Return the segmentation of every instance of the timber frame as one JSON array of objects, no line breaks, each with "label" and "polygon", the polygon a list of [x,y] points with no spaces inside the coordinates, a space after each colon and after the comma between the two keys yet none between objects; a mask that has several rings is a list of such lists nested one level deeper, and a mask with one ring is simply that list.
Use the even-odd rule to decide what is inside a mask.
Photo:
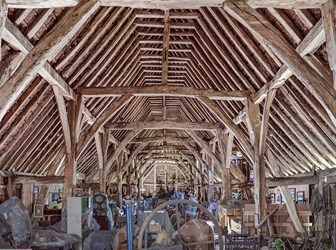
[{"label": "timber frame", "polygon": [[[149,0],[127,1],[115,0],[29,0],[0,0],[0,167],[1,171],[31,173],[40,181],[42,176],[64,176],[65,193],[68,197],[74,184],[76,171],[85,173],[89,181],[100,184],[101,193],[110,182],[130,182],[131,175],[138,186],[161,165],[173,165],[190,187],[208,185],[211,191],[215,183],[221,183],[222,199],[230,198],[231,179],[239,180],[242,186],[249,186],[248,179],[240,168],[231,162],[232,157],[243,156],[254,171],[256,213],[260,222],[266,215],[265,194],[271,179],[280,186],[286,199],[290,199],[286,186],[289,176],[315,171],[331,171],[336,165],[336,36],[335,0],[173,0],[169,1]],[[291,216],[299,233],[305,232],[294,211]],[[306,182],[315,183],[317,177],[304,177]],[[43,193],[47,192],[48,182],[43,185]],[[293,202],[287,201],[289,208],[293,207]]]}]

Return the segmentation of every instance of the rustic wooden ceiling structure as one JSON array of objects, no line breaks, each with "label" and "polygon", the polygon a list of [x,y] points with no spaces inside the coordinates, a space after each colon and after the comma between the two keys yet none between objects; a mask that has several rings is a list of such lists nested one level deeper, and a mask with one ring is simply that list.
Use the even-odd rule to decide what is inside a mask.
[{"label": "rustic wooden ceiling structure", "polygon": [[[244,183],[248,178],[231,161],[232,150],[243,155],[252,166],[267,166],[266,175],[289,175],[336,167],[336,108],[333,72],[336,68],[335,51],[335,15],[333,1],[307,0],[187,1],[142,1],[103,0],[99,1],[7,0],[7,4],[2,0],[0,22],[1,53],[0,76],[0,169],[44,175],[62,175],[65,167],[77,166],[76,171],[85,173],[91,179],[99,179],[99,169],[105,169],[100,177],[113,181],[125,173],[142,173],[155,164],[173,163],[189,178],[208,180],[204,170],[212,166],[215,171],[215,179],[221,181],[228,168],[234,177]],[[273,164],[277,164],[281,171],[272,171]],[[277,163],[269,161],[273,157]]]}]

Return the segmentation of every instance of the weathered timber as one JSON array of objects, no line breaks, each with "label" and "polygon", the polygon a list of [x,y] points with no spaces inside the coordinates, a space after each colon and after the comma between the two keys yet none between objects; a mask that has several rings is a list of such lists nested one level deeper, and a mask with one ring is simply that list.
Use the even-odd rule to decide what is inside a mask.
[{"label": "weathered timber", "polygon": [[88,97],[104,97],[125,95],[142,96],[160,96],[183,97],[188,97],[192,98],[203,97],[207,97],[214,100],[244,100],[251,95],[251,91],[218,91],[211,89],[199,89],[191,87],[167,86],[130,86],[126,87],[82,87],[77,89],[76,91],[81,94]]}]

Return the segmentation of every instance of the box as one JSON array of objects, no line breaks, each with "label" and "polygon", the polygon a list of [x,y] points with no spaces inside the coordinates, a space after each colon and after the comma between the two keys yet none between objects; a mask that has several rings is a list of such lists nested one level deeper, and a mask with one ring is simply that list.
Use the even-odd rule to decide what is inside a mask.
[{"label": "box", "polygon": [[161,225],[157,223],[155,224],[150,224],[149,227],[149,232],[160,232],[161,230]]}]

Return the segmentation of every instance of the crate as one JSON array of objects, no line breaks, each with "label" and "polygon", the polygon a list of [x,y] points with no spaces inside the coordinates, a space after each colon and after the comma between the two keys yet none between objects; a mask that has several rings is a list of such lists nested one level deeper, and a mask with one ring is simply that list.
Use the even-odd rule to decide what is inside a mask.
[{"label": "crate", "polygon": [[[281,207],[275,214],[271,216],[270,220],[271,220],[275,237],[283,237],[285,234],[287,237],[294,238],[296,235],[296,231],[292,221],[288,213],[286,206]],[[255,232],[254,222],[255,206],[254,204],[246,204],[244,211],[244,217],[243,234],[254,234]],[[308,204],[296,204],[297,210],[305,228],[308,233],[312,225],[310,221],[310,216],[311,218],[312,213]],[[282,204],[268,204],[268,208],[267,211],[270,212],[276,207],[280,207]],[[263,219],[261,217],[260,221]]]}]

